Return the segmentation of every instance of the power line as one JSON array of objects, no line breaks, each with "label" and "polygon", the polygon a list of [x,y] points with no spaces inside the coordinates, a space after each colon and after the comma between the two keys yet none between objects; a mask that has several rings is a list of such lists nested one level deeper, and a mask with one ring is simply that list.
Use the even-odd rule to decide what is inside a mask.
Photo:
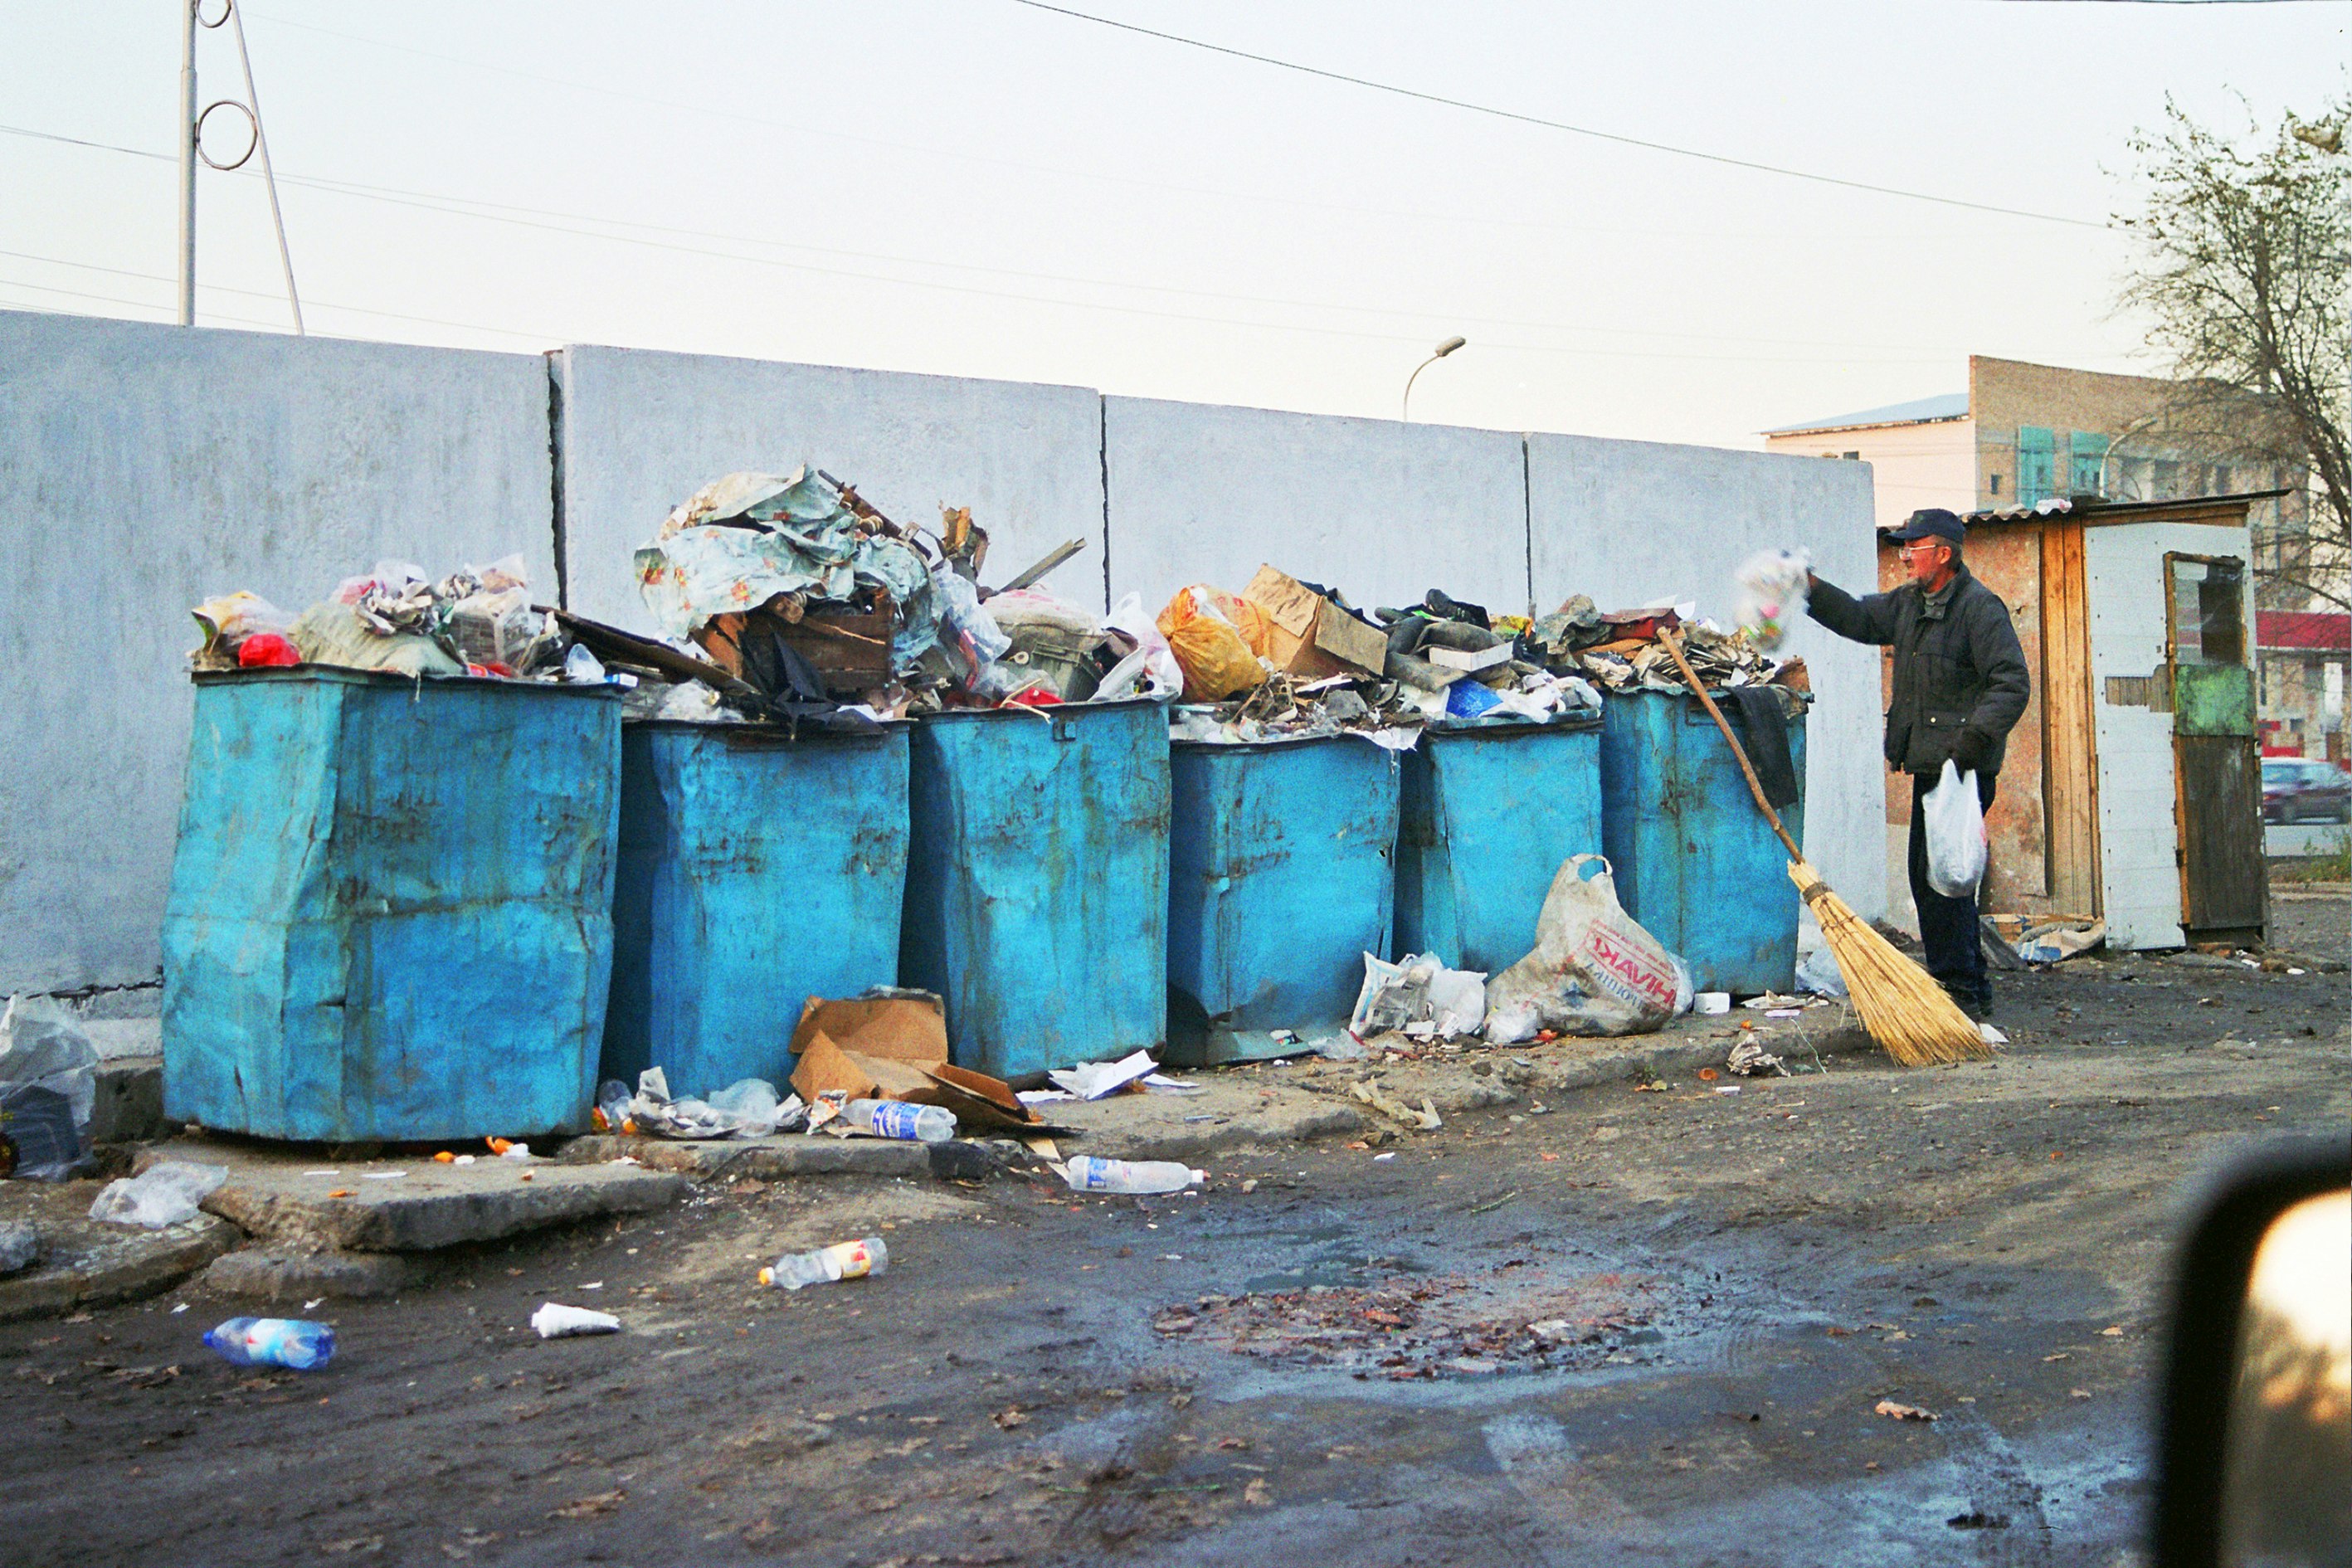
[{"label": "power line", "polygon": [[[1223,317],[1096,300],[1076,300],[798,262],[576,226],[587,223],[689,235],[735,243],[1097,288],[1137,289],[1220,300],[1419,320],[1513,326],[1539,331],[1606,332],[1640,337],[1685,337],[1720,342],[1723,335],[1664,332],[1338,304],[1109,280],[810,246],[487,202],[288,174],[279,178],[290,186],[536,230],[851,280],[1158,319],[1400,342],[1420,342],[1420,335]],[[1875,355],[1859,363],[1854,355],[1805,356],[1693,353],[1489,342],[1484,346],[1538,353],[1722,363],[1821,364],[1830,363],[1935,363],[1956,350],[1922,349],[1935,357]],[[161,153],[2,125],[1,132],[166,162]],[[1739,339],[1798,347],[1872,348],[1881,345],[1833,343],[1816,340]]]},{"label": "power line", "polygon": [[1313,77],[1474,113],[1657,153],[1818,184],[1992,214],[2105,230],[2107,224],[1874,184],[1726,155],[1577,125],[1259,54],[1049,4],[1045,0],[1010,0],[1013,4],[1080,21]]}]

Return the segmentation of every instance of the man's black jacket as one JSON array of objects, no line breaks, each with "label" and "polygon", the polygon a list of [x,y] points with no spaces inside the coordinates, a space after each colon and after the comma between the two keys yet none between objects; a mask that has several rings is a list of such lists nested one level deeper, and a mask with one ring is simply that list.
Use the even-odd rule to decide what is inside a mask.
[{"label": "man's black jacket", "polygon": [[1840,636],[1893,649],[1893,689],[1885,718],[1885,753],[1890,764],[1904,773],[1933,776],[1948,757],[1963,771],[1997,773],[2004,754],[2006,735],[2021,717],[2031,691],[2030,677],[2007,606],[1962,565],[1943,592],[1927,595],[1915,583],[1858,599],[1816,578],[1808,606],[1813,618]]}]

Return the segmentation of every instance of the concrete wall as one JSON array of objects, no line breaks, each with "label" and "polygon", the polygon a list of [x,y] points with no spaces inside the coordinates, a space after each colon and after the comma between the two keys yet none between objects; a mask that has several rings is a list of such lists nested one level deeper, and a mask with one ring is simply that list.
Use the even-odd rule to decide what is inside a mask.
[{"label": "concrete wall", "polygon": [[1416,604],[1433,586],[1500,613],[1521,613],[1528,603],[1526,509],[1522,444],[1517,434],[1107,396],[1104,400],[1104,447],[1111,528],[1112,597],[1138,592],[1154,612],[1181,586],[1205,580],[1239,592],[1262,562],[1339,590],[1358,607]]},{"label": "concrete wall", "polygon": [[[1870,592],[1877,574],[1871,473],[1863,464],[1648,443],[1536,434],[1528,442],[1529,547],[1535,600],[1548,613],[1572,594],[1585,593],[1604,608],[1696,599],[1700,613],[1729,625],[1733,618],[1732,572],[1750,552],[1769,548],[1801,545],[1811,550],[1818,574],[1855,592]],[[1818,698],[1808,721],[1805,845],[1809,857],[1859,914],[1874,919],[1885,910],[1885,804],[1878,649],[1833,637],[1808,619],[1794,626],[1786,650],[1805,658]]]},{"label": "concrete wall", "polygon": [[982,580],[1001,583],[1068,539],[1085,538],[1089,548],[1058,569],[1044,585],[1097,609],[1106,608],[1100,397],[1089,389],[866,371],[590,346],[569,346],[554,357],[562,458],[562,522],[569,608],[644,632],[654,628],[634,581],[630,558],[678,501],[712,479],[742,468],[788,473],[803,463],[835,475],[896,521],[938,526],[941,503],[968,507],[992,541]]},{"label": "concrete wall", "polygon": [[383,556],[404,557],[436,573],[521,551],[538,585],[553,588],[546,373],[537,358],[0,312],[0,692],[8,739],[0,802],[0,989],[56,990],[150,983],[159,972],[158,934],[176,826],[191,705],[184,656],[198,638],[188,607],[215,594],[246,587],[295,612]]}]

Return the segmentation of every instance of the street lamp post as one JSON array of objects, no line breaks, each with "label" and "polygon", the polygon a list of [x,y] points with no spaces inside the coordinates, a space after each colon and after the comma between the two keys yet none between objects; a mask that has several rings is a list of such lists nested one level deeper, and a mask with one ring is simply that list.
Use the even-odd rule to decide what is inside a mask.
[{"label": "street lamp post", "polygon": [[1402,402],[1401,419],[1409,423],[1410,395],[1414,382],[1421,372],[1438,360],[1447,356],[1466,345],[1466,338],[1456,335],[1438,344],[1429,358],[1417,366],[1409,377],[1405,386]]}]

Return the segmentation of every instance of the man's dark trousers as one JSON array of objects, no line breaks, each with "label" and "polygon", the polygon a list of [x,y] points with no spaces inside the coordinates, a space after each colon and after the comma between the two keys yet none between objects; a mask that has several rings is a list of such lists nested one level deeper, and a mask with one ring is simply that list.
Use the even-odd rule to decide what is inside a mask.
[{"label": "man's dark trousers", "polygon": [[[1976,897],[1952,898],[1937,893],[1928,880],[1924,801],[1937,780],[1915,774],[1908,851],[1909,879],[1916,903],[1927,970],[1964,1009],[1979,1016],[1990,1010],[1990,997]],[[1994,797],[1997,776],[1988,773],[1977,773],[1980,805],[1989,810]]]}]

